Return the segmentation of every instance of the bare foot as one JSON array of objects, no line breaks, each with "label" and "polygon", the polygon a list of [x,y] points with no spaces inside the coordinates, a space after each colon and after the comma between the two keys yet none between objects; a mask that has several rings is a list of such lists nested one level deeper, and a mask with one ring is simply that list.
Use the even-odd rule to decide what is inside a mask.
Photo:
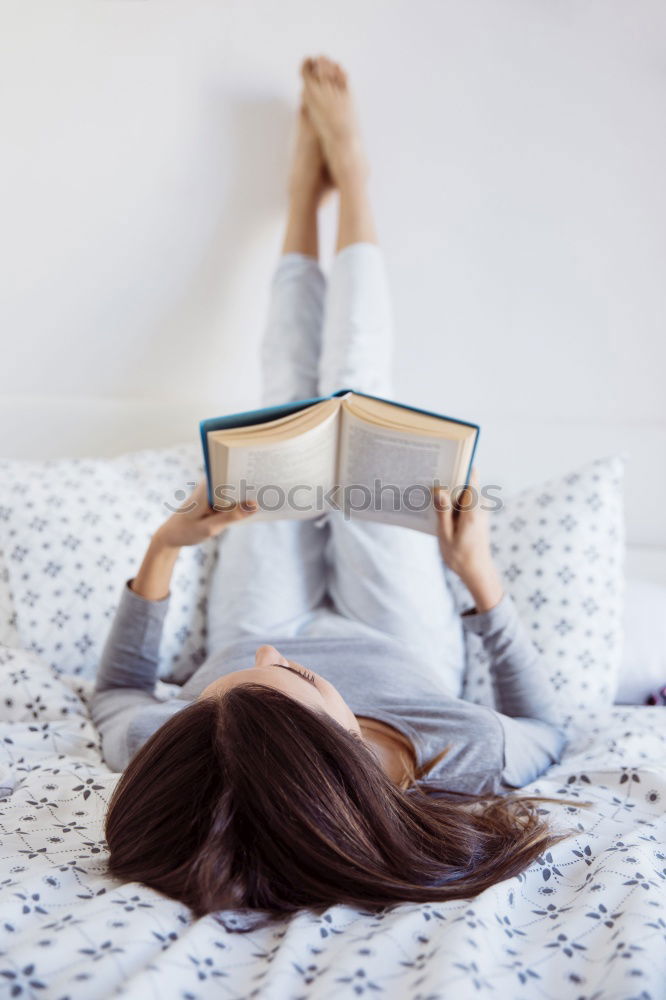
[{"label": "bare foot", "polygon": [[315,59],[307,59],[303,62],[301,71],[304,82],[303,97],[311,121],[319,137],[325,159],[334,182],[339,187],[345,183],[365,181],[369,171],[362,145],[356,116],[346,74],[340,65],[322,56]]},{"label": "bare foot", "polygon": [[298,112],[298,125],[289,178],[289,192],[292,197],[313,198],[318,204],[328,190],[332,190],[332,181],[325,160],[319,137],[313,126],[307,109],[303,103]]}]

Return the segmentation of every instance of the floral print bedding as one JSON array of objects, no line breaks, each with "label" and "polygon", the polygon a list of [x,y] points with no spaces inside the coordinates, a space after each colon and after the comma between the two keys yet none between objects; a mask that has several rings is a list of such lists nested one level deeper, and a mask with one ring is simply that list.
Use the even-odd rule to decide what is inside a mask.
[{"label": "floral print bedding", "polygon": [[377,915],[339,906],[319,916],[307,914],[240,934],[232,911],[194,921],[185,907],[137,884],[122,884],[105,874],[104,809],[117,778],[102,763],[97,735],[86,710],[91,681],[59,675],[35,653],[1,646],[0,765],[0,996],[92,1000],[103,997],[305,1000],[353,997],[384,997],[406,1000],[482,997],[518,1000],[660,1000],[666,993],[666,711],[662,708],[615,706],[604,721],[579,730],[564,759],[524,791],[592,803],[592,808],[542,803],[557,827],[574,828],[575,834],[544,855],[526,872],[471,899],[439,904],[407,905]]}]

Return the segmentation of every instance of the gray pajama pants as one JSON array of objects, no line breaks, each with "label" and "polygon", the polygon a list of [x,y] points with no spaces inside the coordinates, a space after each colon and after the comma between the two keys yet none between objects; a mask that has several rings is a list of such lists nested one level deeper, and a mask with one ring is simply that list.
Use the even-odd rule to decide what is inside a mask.
[{"label": "gray pajama pants", "polygon": [[[390,634],[418,649],[455,696],[461,695],[464,664],[464,649],[461,626],[446,581],[436,539],[410,529],[351,520],[336,511],[316,520],[248,522],[229,528],[221,539],[208,597],[208,654],[239,640],[256,636],[257,644],[295,637],[347,637]],[[390,298],[382,253],[375,244],[359,243],[346,247],[335,256],[327,282],[316,261],[299,253],[281,256],[272,283],[268,320],[262,348],[263,406],[328,394],[343,387],[390,398],[392,326]]]}]

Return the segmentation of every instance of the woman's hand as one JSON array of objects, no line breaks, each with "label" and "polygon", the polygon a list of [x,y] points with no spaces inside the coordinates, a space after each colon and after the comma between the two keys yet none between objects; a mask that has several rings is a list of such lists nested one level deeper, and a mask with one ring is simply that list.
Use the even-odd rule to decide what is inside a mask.
[{"label": "woman's hand", "polygon": [[438,537],[442,556],[447,566],[456,573],[467,587],[475,601],[477,612],[488,611],[502,600],[503,588],[499,573],[494,563],[490,549],[488,515],[479,504],[480,492],[477,476],[473,469],[471,480],[472,489],[465,489],[453,503],[449,491],[442,488],[435,488],[433,492],[434,504],[438,520]]},{"label": "woman's hand", "polygon": [[171,577],[179,551],[182,546],[195,545],[218,535],[229,525],[245,519],[258,509],[257,504],[250,500],[245,504],[236,504],[228,510],[214,511],[208,504],[205,482],[201,482],[180,508],[158,528],[152,538],[137,576],[130,582],[131,590],[149,600],[160,600],[168,596]]},{"label": "woman's hand", "polygon": [[211,508],[208,503],[205,480],[199,484],[191,495],[174,514],[166,520],[156,532],[152,539],[158,541],[166,548],[177,548],[198,544],[221,533],[229,525],[245,519],[259,508],[254,501],[248,501],[244,504],[235,504],[228,509],[217,511]]}]

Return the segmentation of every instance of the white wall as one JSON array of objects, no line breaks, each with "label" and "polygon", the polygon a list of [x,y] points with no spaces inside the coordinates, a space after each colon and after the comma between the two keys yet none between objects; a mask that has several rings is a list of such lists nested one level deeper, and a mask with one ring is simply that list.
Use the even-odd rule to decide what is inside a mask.
[{"label": "white wall", "polygon": [[501,428],[532,424],[509,485],[620,447],[632,454],[631,530],[633,541],[666,543],[666,524],[655,485],[665,488],[666,133],[664,129],[666,6],[658,0],[338,0],[324,4],[306,0],[101,0],[10,3],[1,6],[0,56],[2,245],[0,453],[34,455],[115,451],[192,436],[194,419],[252,404],[256,393],[255,352],[262,326],[269,273],[279,244],[292,112],[298,96],[297,64],[303,55],[325,51],[344,61],[355,83],[373,168],[373,194],[393,285],[399,338],[396,396],[492,425],[489,469],[502,458]]}]

